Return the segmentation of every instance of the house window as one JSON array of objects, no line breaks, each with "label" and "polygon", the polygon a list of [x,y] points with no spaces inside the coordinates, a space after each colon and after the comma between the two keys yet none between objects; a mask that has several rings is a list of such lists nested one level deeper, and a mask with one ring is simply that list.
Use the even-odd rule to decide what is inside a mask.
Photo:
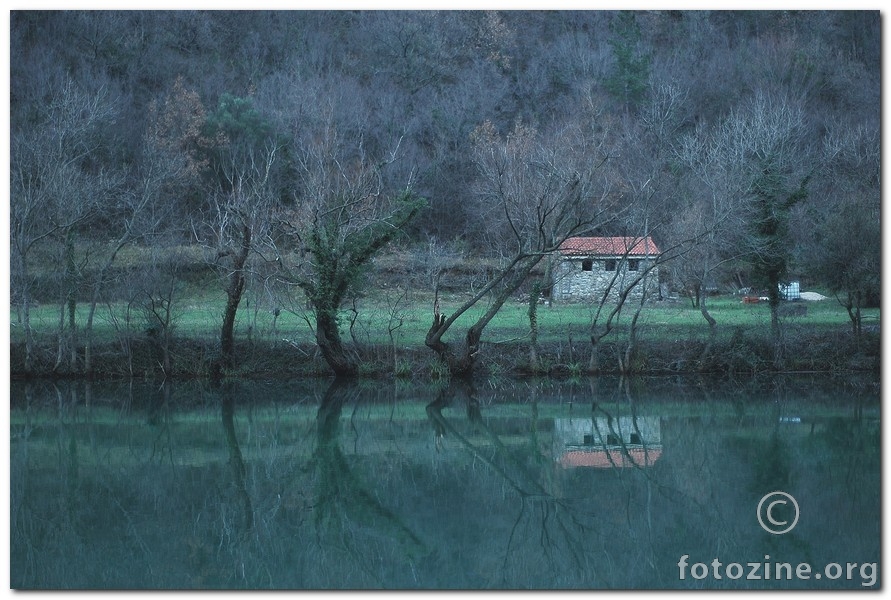
[{"label": "house window", "polygon": [[639,260],[635,259],[629,259],[628,262],[628,270],[631,271],[636,271],[638,270]]},{"label": "house window", "polygon": [[585,271],[592,271],[593,269],[593,260],[591,259],[584,259],[582,262],[582,270]]},{"label": "house window", "polygon": [[640,435],[636,433],[630,433],[629,444],[642,445],[642,440]]},{"label": "house window", "polygon": [[607,271],[615,271],[616,269],[616,260],[614,259],[607,259],[604,263],[606,272]]}]

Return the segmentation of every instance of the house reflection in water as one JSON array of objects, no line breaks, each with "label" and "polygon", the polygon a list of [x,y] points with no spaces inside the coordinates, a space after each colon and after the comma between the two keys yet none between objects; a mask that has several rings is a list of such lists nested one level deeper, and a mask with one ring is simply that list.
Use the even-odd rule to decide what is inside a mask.
[{"label": "house reflection in water", "polygon": [[639,417],[616,417],[603,417],[554,419],[554,448],[556,461],[564,468],[586,467],[597,468],[649,467],[660,458],[662,451],[660,418],[655,416]]}]

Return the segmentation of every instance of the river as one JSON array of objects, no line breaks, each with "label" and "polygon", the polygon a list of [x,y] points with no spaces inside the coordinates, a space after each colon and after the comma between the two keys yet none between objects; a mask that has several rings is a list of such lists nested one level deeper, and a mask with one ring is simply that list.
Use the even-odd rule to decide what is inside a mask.
[{"label": "river", "polygon": [[747,380],[676,378],[600,378],[571,381],[497,379],[426,385],[400,381],[238,381],[215,386],[202,382],[12,382],[10,421],[10,587],[32,589],[878,589],[880,580],[880,397],[878,377],[789,375]]}]

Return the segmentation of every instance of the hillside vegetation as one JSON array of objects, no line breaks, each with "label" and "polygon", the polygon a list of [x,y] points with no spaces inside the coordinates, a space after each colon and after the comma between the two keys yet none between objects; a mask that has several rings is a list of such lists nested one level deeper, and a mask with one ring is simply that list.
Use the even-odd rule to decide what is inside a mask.
[{"label": "hillside vegetation", "polygon": [[[476,372],[566,373],[873,369],[878,359],[878,306],[880,298],[881,24],[879,11],[20,11],[10,18],[10,289],[12,373],[16,376],[212,377],[316,374],[469,376]],[[659,292],[638,302],[633,291],[648,271],[586,305],[550,306],[551,255],[572,236],[651,237],[663,252],[657,261]],[[791,313],[779,296],[779,285],[794,279],[831,299]],[[761,290],[766,302],[743,306],[734,292],[745,287]]]}]

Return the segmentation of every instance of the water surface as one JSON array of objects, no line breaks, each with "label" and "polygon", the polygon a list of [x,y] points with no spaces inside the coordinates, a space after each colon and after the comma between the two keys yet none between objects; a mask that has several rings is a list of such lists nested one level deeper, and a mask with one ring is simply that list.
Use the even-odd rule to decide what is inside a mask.
[{"label": "water surface", "polygon": [[[877,379],[786,376],[754,381],[707,381],[659,378],[634,380],[604,378],[572,382],[503,380],[423,386],[399,382],[238,382],[216,387],[201,383],[13,383],[11,390],[11,586],[20,589],[288,589],[831,588],[876,589],[881,583],[878,570],[845,569],[846,563],[880,563],[880,482],[879,392]],[[770,534],[758,524],[757,507],[762,496],[779,489],[798,500],[800,517],[794,529],[783,535]],[[840,577],[772,578],[727,577],[726,564],[806,563],[822,574],[827,563],[840,565]],[[777,506],[777,521],[790,520],[789,506]],[[716,558],[724,567],[714,577],[711,564]],[[684,555],[688,563],[682,580],[678,563]]]}]

